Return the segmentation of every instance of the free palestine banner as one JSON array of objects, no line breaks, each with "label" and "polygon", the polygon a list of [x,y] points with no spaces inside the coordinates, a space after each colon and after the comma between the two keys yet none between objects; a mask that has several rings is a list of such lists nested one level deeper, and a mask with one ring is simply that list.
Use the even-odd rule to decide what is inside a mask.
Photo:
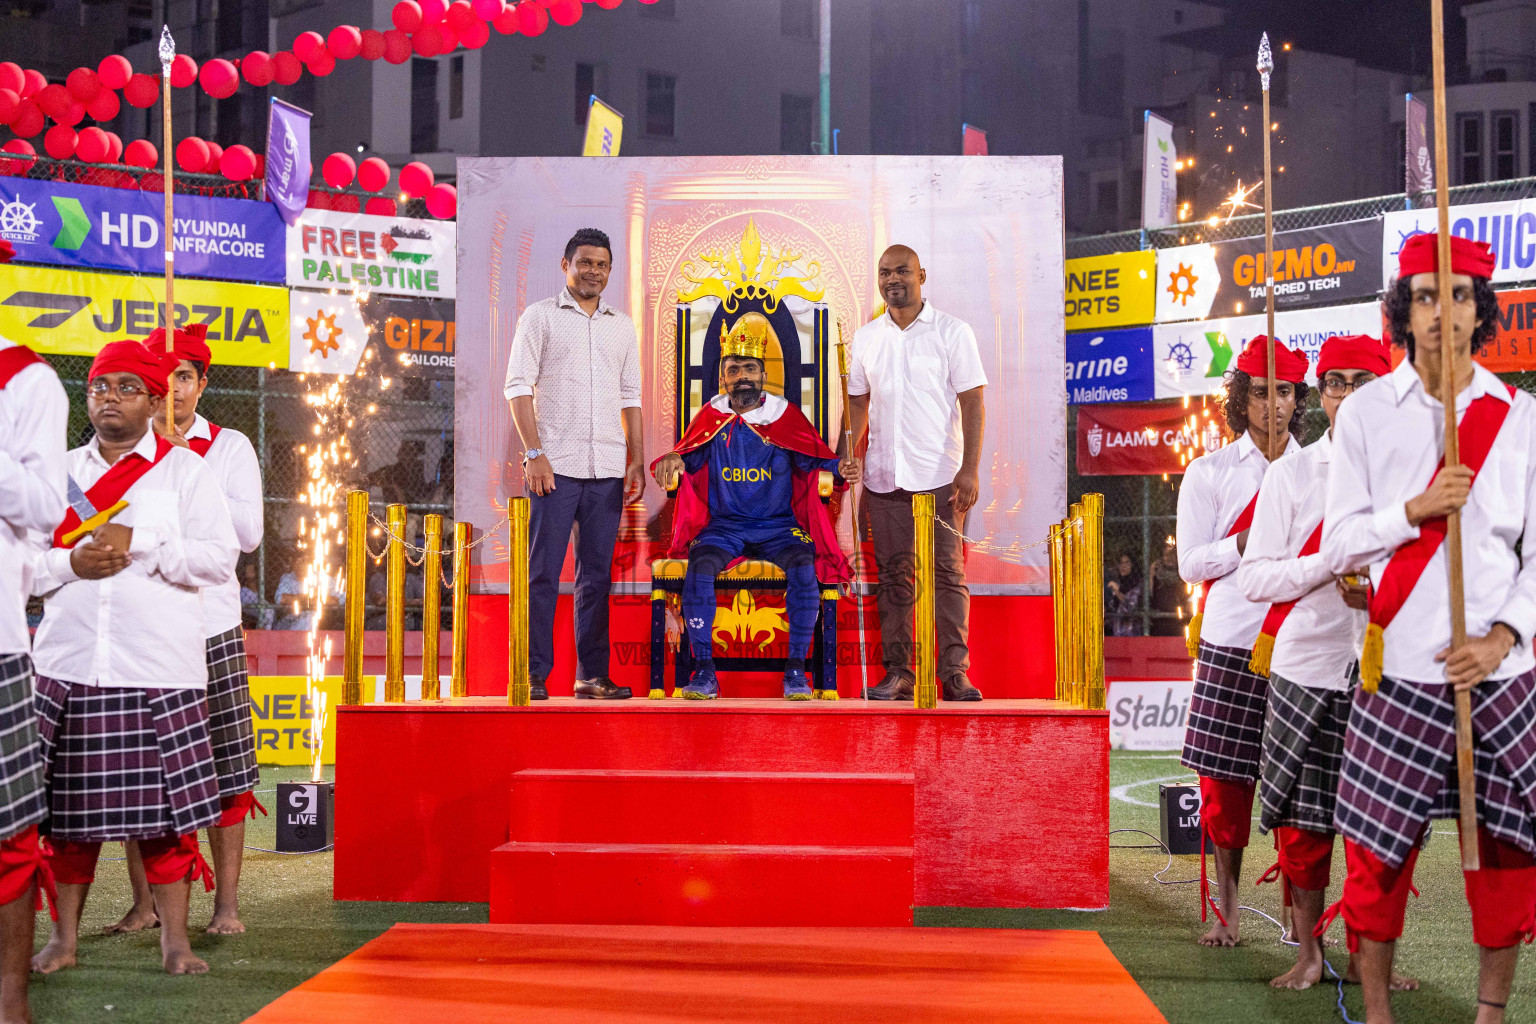
[{"label": "free palestine banner", "polygon": [[414,296],[424,298],[454,298],[456,289],[456,224],[445,221],[307,209],[287,230],[287,283],[291,286]]}]

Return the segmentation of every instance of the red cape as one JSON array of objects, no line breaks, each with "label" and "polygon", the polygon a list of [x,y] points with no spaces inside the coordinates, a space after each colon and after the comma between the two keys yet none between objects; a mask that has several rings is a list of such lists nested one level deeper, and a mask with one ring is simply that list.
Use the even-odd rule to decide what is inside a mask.
[{"label": "red cape", "polygon": [[[817,555],[817,580],[822,583],[842,583],[851,580],[851,570],[841,550],[828,510],[819,497],[817,482],[809,473],[793,470],[792,510],[800,527],[813,539]],[[710,474],[702,470],[684,473],[678,487],[669,557],[686,558],[690,543],[710,520],[708,490]],[[755,424],[741,421],[767,443],[801,455],[823,459],[837,458],[799,408],[786,403],[781,413],[772,422]],[[706,444],[738,415],[706,402],[671,453],[685,454]],[[835,484],[836,490],[845,490],[847,483],[840,480]]]}]

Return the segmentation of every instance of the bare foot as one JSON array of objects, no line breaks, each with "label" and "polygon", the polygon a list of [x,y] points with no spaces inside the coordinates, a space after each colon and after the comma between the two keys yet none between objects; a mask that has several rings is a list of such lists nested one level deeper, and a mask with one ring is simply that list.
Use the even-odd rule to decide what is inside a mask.
[{"label": "bare foot", "polygon": [[[1416,991],[1419,987],[1419,979],[1412,977],[1398,974],[1394,972],[1391,977],[1389,988],[1393,992],[1408,991]],[[1360,980],[1357,966],[1352,957],[1343,980],[1347,984],[1359,984]]]},{"label": "bare foot", "polygon": [[67,967],[71,967],[77,964],[76,950],[50,939],[46,946],[32,957],[31,966],[32,971],[42,974],[50,974]]},{"label": "bare foot", "polygon": [[197,974],[207,973],[210,969],[208,964],[197,956],[189,949],[184,949],[163,952],[163,965],[168,974],[176,975]]},{"label": "bare foot", "polygon": [[113,935],[134,933],[150,928],[158,928],[160,923],[156,914],[152,907],[142,909],[134,906],[117,923],[103,927],[103,935]]},{"label": "bare foot", "polygon": [[1207,933],[1198,939],[1199,944],[1211,947],[1229,948],[1238,945],[1240,940],[1237,928],[1233,925],[1223,925],[1218,921]]},{"label": "bare foot", "polygon": [[1270,986],[1274,988],[1301,991],[1308,989],[1320,981],[1322,974],[1322,962],[1308,963],[1299,961],[1291,970],[1271,980]]},{"label": "bare foot", "polygon": [[236,911],[216,910],[206,930],[206,934],[231,935],[243,933],[247,930],[240,920]]}]

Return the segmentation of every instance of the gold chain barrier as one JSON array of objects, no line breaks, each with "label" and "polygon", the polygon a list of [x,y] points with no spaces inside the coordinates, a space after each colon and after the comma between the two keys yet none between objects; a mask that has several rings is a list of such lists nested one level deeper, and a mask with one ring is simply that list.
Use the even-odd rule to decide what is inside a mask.
[{"label": "gold chain barrier", "polygon": [[422,657],[421,700],[440,700],[439,656],[441,609],[441,589],[432,578],[434,567],[440,574],[443,516],[434,513],[424,516],[425,549],[423,565],[422,642]]},{"label": "gold chain barrier", "polygon": [[1070,506],[1067,518],[1051,527],[1049,541],[1051,581],[1056,643],[1056,698],[1080,709],[1103,710],[1106,706],[1103,652],[1104,622],[1103,516],[1104,497],[1092,492]]},{"label": "gold chain barrier", "polygon": [[509,500],[508,514],[511,525],[511,539],[508,568],[509,590],[509,706],[524,707],[531,705],[531,682],[529,676],[529,593],[528,559],[530,504],[528,497],[515,497]]},{"label": "gold chain barrier", "polygon": [[385,628],[386,650],[386,671],[384,701],[388,703],[399,703],[405,701],[404,658],[404,597],[406,557],[404,536],[407,514],[404,504],[389,504],[387,508],[388,534],[386,560],[386,609]]},{"label": "gold chain barrier", "polygon": [[469,550],[471,526],[464,522],[455,522],[454,527],[453,570],[451,594],[452,598],[452,672],[450,683],[450,698],[468,697],[467,675],[469,570],[470,561]]},{"label": "gold chain barrier", "polygon": [[936,709],[938,701],[936,669],[934,531],[935,499],[932,493],[913,494],[915,619],[914,640],[916,655],[914,706],[919,709]]},{"label": "gold chain barrier", "polygon": [[345,605],[344,617],[344,657],[343,682],[340,705],[362,704],[363,642],[366,586],[368,495],[366,491],[352,490],[347,497]]}]

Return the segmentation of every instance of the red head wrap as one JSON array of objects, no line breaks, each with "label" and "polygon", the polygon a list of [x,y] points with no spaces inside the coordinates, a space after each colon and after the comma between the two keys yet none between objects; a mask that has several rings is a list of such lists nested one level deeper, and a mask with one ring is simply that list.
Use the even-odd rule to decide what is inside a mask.
[{"label": "red head wrap", "polygon": [[[177,328],[174,333],[173,342],[174,353],[177,360],[186,360],[201,364],[205,373],[211,365],[211,351],[206,341],[207,324],[195,324],[185,328]],[[161,327],[151,332],[144,340],[143,344],[154,352],[163,354],[165,349],[165,329]]]},{"label": "red head wrap", "polygon": [[[1450,239],[1451,267],[1453,273],[1491,279],[1497,259],[1488,243],[1452,235]],[[1422,273],[1435,273],[1438,269],[1438,234],[1422,233],[1412,236],[1403,243],[1399,255],[1399,279]]]},{"label": "red head wrap", "polygon": [[153,352],[137,341],[121,340],[106,344],[94,359],[88,372],[88,381],[107,373],[131,373],[139,376],[145,387],[151,394],[163,397],[168,393],[168,377],[177,364],[161,351]]},{"label": "red head wrap", "polygon": [[[1295,383],[1304,381],[1308,366],[1306,355],[1288,348],[1277,340],[1275,344],[1275,374],[1278,379]],[[1257,335],[1244,348],[1237,361],[1236,369],[1255,378],[1268,378],[1267,353],[1267,335]]]},{"label": "red head wrap", "polygon": [[0,264],[7,263],[11,261],[14,257],[14,248],[11,242],[4,239],[0,239]]},{"label": "red head wrap", "polygon": [[1354,369],[1368,371],[1378,376],[1385,376],[1391,372],[1391,363],[1387,346],[1381,341],[1366,335],[1333,336],[1323,344],[1317,366],[1317,375],[1320,380],[1330,370]]}]

